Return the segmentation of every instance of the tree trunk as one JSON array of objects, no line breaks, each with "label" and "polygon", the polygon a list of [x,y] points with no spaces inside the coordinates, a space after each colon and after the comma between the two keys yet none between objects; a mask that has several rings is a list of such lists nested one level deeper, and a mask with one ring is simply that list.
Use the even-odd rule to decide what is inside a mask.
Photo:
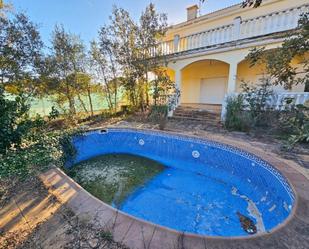
[{"label": "tree trunk", "polygon": [[67,82],[67,78],[65,81],[66,85],[66,95],[68,99],[69,103],[70,114],[76,115],[74,114],[76,114],[76,110],[75,106],[74,95],[72,98],[71,94],[68,81]]},{"label": "tree trunk", "polygon": [[78,99],[80,102],[85,112],[88,113],[88,111],[83,101],[80,96],[80,94],[77,94],[78,98]]},{"label": "tree trunk", "polygon": [[74,115],[76,114],[76,111],[74,98],[73,98],[70,96],[68,96],[69,105],[70,113]]},{"label": "tree trunk", "polygon": [[94,115],[93,106],[91,94],[90,87],[88,87],[87,90],[88,97],[90,108],[92,118]]},{"label": "tree trunk", "polygon": [[149,104],[149,95],[148,80],[148,72],[146,72],[146,80],[145,85],[146,83],[145,87],[146,101],[146,105],[148,108]]},{"label": "tree trunk", "polygon": [[74,115],[76,114],[76,110],[75,105],[74,97],[72,97],[69,91],[69,89],[67,86],[67,92],[68,90],[67,96],[69,103],[70,113]]}]

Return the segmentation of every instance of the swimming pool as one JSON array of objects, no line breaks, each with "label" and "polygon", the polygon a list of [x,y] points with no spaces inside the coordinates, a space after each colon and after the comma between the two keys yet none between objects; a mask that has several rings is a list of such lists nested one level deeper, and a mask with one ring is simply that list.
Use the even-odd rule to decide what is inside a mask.
[{"label": "swimming pool", "polygon": [[73,141],[77,151],[76,157],[73,164],[104,154],[131,154],[145,157],[157,161],[166,166],[165,170],[151,179],[144,185],[136,189],[124,200],[119,209],[124,212],[141,219],[183,232],[213,236],[241,236],[270,231],[284,221],[290,213],[293,207],[295,197],[290,185],[282,174],[266,162],[251,154],[233,147],[211,141],[184,136],[152,131],[147,131],[128,129],[109,129],[100,131],[91,131],[82,136],[75,137]]}]

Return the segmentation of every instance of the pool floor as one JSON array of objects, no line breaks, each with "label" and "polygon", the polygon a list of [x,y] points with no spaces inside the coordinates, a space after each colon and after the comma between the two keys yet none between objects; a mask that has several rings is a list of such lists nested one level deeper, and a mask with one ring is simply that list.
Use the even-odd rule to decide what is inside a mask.
[{"label": "pool floor", "polygon": [[148,221],[181,231],[207,235],[227,236],[244,235],[248,234],[241,225],[239,213],[254,221],[254,218],[250,216],[248,209],[248,202],[244,199],[233,193],[233,187],[222,181],[186,171],[174,169],[167,169],[130,195],[121,206],[120,209],[125,212]]},{"label": "pool floor", "polygon": [[[68,174],[89,192],[106,203],[129,214],[147,221],[174,229],[179,231],[212,236],[238,236],[252,234],[265,231],[263,219],[257,206],[250,198],[257,199],[263,195],[250,187],[250,183],[234,175],[227,174],[221,170],[213,168],[208,175],[178,168],[166,167],[155,161],[143,157],[126,154],[108,154],[81,162],[68,171]],[[245,191],[250,197],[245,195]]]}]

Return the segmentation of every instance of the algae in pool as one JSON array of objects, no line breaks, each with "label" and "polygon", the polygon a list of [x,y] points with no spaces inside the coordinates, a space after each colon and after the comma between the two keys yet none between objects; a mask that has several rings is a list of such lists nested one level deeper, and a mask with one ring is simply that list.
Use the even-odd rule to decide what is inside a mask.
[{"label": "algae in pool", "polygon": [[146,158],[125,154],[108,154],[87,160],[80,163],[67,171],[68,175],[71,177],[89,192],[106,203],[118,208],[125,199],[137,188],[142,186],[155,176],[162,172],[166,168],[158,162]]}]

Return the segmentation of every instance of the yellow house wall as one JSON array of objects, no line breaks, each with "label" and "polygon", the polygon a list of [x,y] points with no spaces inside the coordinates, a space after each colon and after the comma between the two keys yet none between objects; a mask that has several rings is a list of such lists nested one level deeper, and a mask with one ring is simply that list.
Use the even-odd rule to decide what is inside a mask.
[{"label": "yellow house wall", "polygon": [[[222,77],[228,78],[229,70],[229,65],[223,62],[214,60],[205,60],[203,61],[199,61],[189,65],[182,70],[182,81],[181,88],[182,92],[181,97],[181,103],[200,103],[200,84],[202,79],[213,78],[224,78]],[[227,80],[226,83],[227,85]]]},{"label": "yellow house wall", "polygon": [[171,81],[175,82],[175,71],[169,68],[165,68],[166,73],[169,77]]},{"label": "yellow house wall", "polygon": [[189,22],[185,22],[177,25],[172,26],[168,31],[166,35],[165,40],[169,40],[173,39],[174,35],[180,35],[180,37],[189,35],[211,29],[221,26],[226,25],[232,24],[234,19],[240,16],[244,20],[253,18],[259,16],[278,11],[283,10],[290,8],[294,6],[300,6],[304,4],[308,4],[308,0],[264,0],[264,4],[258,8],[248,8],[242,9],[239,5],[228,8],[206,15],[194,20]]},{"label": "yellow house wall", "polygon": [[[169,62],[168,67],[172,69],[173,80],[175,77],[175,72],[181,72],[180,89],[181,87],[181,103],[199,103],[200,99],[200,83],[202,78],[221,77],[226,77],[229,75],[230,65],[237,66],[237,70],[235,74],[236,84],[236,91],[240,92],[240,85],[242,80],[256,84],[258,84],[263,75],[266,75],[266,70],[265,65],[258,65],[250,68],[249,63],[245,58],[254,46],[241,49],[228,49],[227,51],[219,52],[212,52],[208,54],[200,54],[196,56],[188,57]],[[297,68],[300,77],[303,70],[300,64],[301,58],[295,58],[292,62],[292,66]],[[280,41],[263,45],[267,49],[274,49],[281,46]],[[290,91],[297,92],[304,92],[304,85],[297,85]],[[215,61],[215,60],[220,61],[220,63],[214,64],[210,68],[209,63],[210,60]],[[275,90],[286,91],[281,87],[275,87]],[[309,58],[309,53],[305,56]],[[235,78],[233,74],[231,78]]]},{"label": "yellow house wall", "polygon": [[[250,67],[250,64],[248,60],[244,60],[238,64],[237,75],[237,87],[236,91],[241,93],[241,85],[244,81],[245,82],[249,84],[254,84],[256,85],[260,83],[260,82],[263,77],[267,77],[267,72],[266,65],[264,64],[259,64],[252,67]],[[304,70],[303,67],[300,63],[300,58],[296,58],[292,60],[291,65],[293,68],[297,68],[296,73],[297,71],[297,77],[301,77],[304,73],[303,74]],[[303,92],[305,87],[303,84],[297,84],[299,85],[294,85],[290,91],[295,92]],[[282,91],[286,91],[282,86],[278,85],[279,86],[274,86],[274,90],[282,92]]]}]

